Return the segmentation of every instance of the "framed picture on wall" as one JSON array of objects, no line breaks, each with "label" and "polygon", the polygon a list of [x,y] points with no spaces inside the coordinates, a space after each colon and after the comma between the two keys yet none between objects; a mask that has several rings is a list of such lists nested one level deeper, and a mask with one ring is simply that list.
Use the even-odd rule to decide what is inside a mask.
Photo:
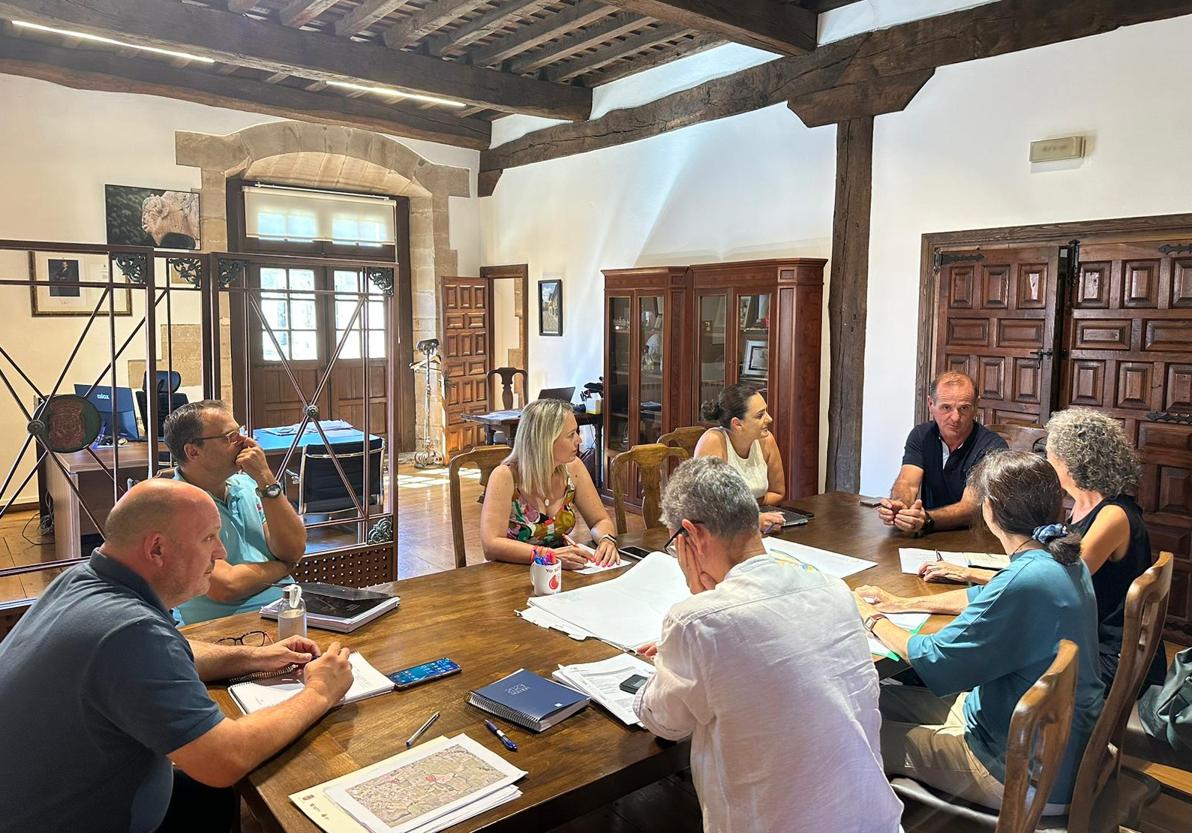
[{"label": "framed picture on wall", "polygon": [[[31,315],[36,316],[90,316],[104,291],[102,287],[82,286],[81,282],[106,282],[108,278],[108,260],[106,255],[42,252],[29,252],[30,279],[38,283],[30,283],[31,301]],[[131,316],[131,292],[129,288],[116,285],[114,289],[114,306],[116,316]],[[97,314],[102,317],[109,314],[110,302],[104,301]]]},{"label": "framed picture on wall", "polygon": [[108,245],[129,245],[176,249],[198,249],[200,241],[199,195],[193,192],[114,185],[105,185],[105,206]]},{"label": "framed picture on wall", "polygon": [[768,343],[764,340],[746,339],[744,346],[741,373],[741,377],[758,378],[765,377],[768,371]]},{"label": "framed picture on wall", "polygon": [[542,280],[538,282],[539,292],[540,336],[562,336],[562,279],[553,280]]}]

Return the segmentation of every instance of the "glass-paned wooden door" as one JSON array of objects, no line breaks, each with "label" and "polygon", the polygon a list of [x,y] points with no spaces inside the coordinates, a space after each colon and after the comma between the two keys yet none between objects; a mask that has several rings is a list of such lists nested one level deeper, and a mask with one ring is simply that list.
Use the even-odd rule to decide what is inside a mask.
[{"label": "glass-paned wooden door", "polygon": [[613,453],[628,450],[632,443],[630,436],[630,404],[632,332],[632,306],[630,297],[616,296],[609,298],[607,315],[608,375],[606,381],[607,401],[606,406],[609,410],[608,432],[605,440],[606,448]]},{"label": "glass-paned wooden door", "polygon": [[723,293],[700,295],[698,306],[698,372],[699,386],[696,406],[697,412],[703,402],[717,399],[726,382],[726,351],[728,334],[726,324],[728,305],[728,295]]},{"label": "glass-paned wooden door", "polygon": [[768,388],[768,353],[770,341],[770,294],[742,294],[736,296],[736,307],[737,339],[735,368],[738,381],[752,386],[759,390]]},{"label": "glass-paned wooden door", "polygon": [[638,443],[655,443],[663,432],[664,338],[663,314],[664,310],[664,295],[643,295],[638,296],[638,320],[640,331],[640,352],[638,400],[639,404]]}]

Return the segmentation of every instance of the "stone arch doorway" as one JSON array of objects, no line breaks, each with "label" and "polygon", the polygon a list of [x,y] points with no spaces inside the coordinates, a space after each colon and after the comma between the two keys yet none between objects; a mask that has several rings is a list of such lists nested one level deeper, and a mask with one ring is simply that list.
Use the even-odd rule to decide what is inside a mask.
[{"label": "stone arch doorway", "polygon": [[[353,128],[281,120],[255,126],[224,136],[180,131],[176,133],[176,163],[201,169],[200,213],[202,246],[207,252],[228,250],[227,181],[238,178],[323,189],[367,191],[410,199],[409,243],[412,296],[410,310],[414,342],[438,336],[438,275],[458,273],[458,254],[449,247],[449,198],[471,196],[469,170],[431,163],[404,145],[381,134]],[[437,392],[430,413],[431,433],[442,447],[444,408]],[[416,396],[417,445],[423,443],[426,421],[422,396]]]}]

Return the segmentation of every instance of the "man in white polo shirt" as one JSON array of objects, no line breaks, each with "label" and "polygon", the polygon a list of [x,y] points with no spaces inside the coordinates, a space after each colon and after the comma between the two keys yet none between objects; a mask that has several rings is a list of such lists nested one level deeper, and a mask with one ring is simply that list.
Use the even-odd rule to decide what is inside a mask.
[{"label": "man in white polo shirt", "polygon": [[708,833],[744,833],[748,831],[849,831],[853,833],[895,833],[903,810],[882,769],[878,679],[855,603],[845,584],[787,556],[766,554],[758,528],[758,507],[742,478],[721,458],[705,457],[683,463],[670,479],[662,502],[663,518],[671,530],[683,530],[675,541],[679,562],[693,595],[669,610],[655,656],[656,675],[639,691],[634,708],[647,729],[672,741],[691,736],[692,772]]},{"label": "man in white polo shirt", "polygon": [[170,414],[164,425],[164,437],[177,464],[175,477],[207,491],[214,500],[222,520],[220,536],[228,558],[217,565],[207,593],[182,604],[177,610],[185,625],[256,609],[281,597],[280,585],[305,552],[306,531],[302,520],[285,496],[283,488],[271,470],[261,448],[252,438],[245,435],[223,402],[206,400],[183,406]]}]

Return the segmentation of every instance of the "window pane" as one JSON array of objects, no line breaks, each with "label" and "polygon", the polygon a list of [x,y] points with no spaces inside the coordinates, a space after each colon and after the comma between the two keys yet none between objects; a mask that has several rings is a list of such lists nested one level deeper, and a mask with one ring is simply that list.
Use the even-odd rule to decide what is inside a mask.
[{"label": "window pane", "polygon": [[262,268],[260,271],[260,281],[262,289],[284,289],[287,287],[286,274],[285,269],[269,268]]},{"label": "window pane", "polygon": [[[280,357],[268,333],[262,333],[262,355],[264,360],[269,361],[279,361]],[[289,357],[289,333],[282,331],[273,334],[281,348],[282,355]]]},{"label": "window pane", "polygon": [[[357,359],[361,358],[360,349],[360,339],[358,330],[353,330],[347,336],[344,342],[344,346],[340,356],[341,359]],[[337,333],[337,339],[343,337],[343,330]]]},{"label": "window pane", "polygon": [[309,290],[313,290],[315,277],[313,270],[303,270],[295,269],[290,271],[289,276],[291,289],[296,291]]},{"label": "window pane", "polygon": [[[355,302],[345,301],[336,301],[335,306],[335,323],[337,330],[342,331],[347,328],[357,305]],[[356,322],[356,327],[360,326],[359,318]]]},{"label": "window pane", "polygon": [[286,219],[284,215],[279,213],[265,212],[261,212],[258,216],[258,228],[259,234],[263,237],[284,237],[286,232]]},{"label": "window pane", "polygon": [[290,214],[287,218],[287,237],[294,239],[314,240],[318,233],[318,224],[317,217],[312,214]]},{"label": "window pane", "polygon": [[284,329],[288,327],[287,305],[284,301],[276,300],[263,300],[261,306],[262,314],[265,321],[274,329]]},{"label": "window pane", "polygon": [[370,330],[368,343],[369,359],[379,359],[385,357],[385,333],[372,330]]},{"label": "window pane", "polygon": [[293,340],[291,353],[294,360],[314,360],[318,358],[317,341],[317,334],[314,332],[295,332],[291,334]]},{"label": "window pane", "polygon": [[334,272],[334,289],[339,292],[359,293],[359,274],[352,271],[346,271],[338,270]]},{"label": "window pane", "polygon": [[316,306],[315,301],[291,300],[290,304],[291,320],[291,328],[298,330],[314,330],[316,326]]},{"label": "window pane", "polygon": [[368,314],[368,325],[370,330],[384,330],[385,326],[385,307],[383,303],[374,301],[369,303]]}]

